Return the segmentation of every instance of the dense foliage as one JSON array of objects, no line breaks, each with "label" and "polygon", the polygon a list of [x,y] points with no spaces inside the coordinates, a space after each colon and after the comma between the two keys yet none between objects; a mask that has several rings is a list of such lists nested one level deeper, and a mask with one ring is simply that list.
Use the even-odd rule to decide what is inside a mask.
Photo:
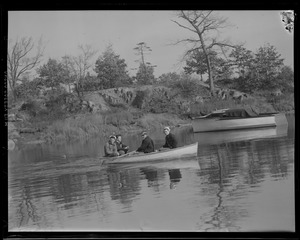
[{"label": "dense foliage", "polygon": [[151,66],[146,65],[141,63],[137,72],[136,77],[136,82],[141,85],[144,85],[153,84],[155,80],[154,72],[154,68]]},{"label": "dense foliage", "polygon": [[[228,84],[237,89],[249,93],[253,93],[259,90],[266,90],[273,91],[279,89],[283,91],[288,89],[292,90],[293,72],[289,67],[284,66],[283,60],[275,47],[267,43],[265,46],[261,47],[254,53],[241,46],[238,46],[232,50],[227,59],[218,57],[217,52],[211,52],[210,56],[212,64],[212,69],[215,81],[217,80],[223,82],[223,84],[226,79]],[[204,56],[204,54],[197,50],[196,52],[192,54],[186,62],[185,72],[189,74],[194,73],[199,74],[203,79],[202,75],[206,73],[207,67]]]},{"label": "dense foliage", "polygon": [[127,85],[131,83],[131,79],[126,68],[127,68],[127,63],[126,65],[125,60],[120,58],[120,56],[115,53],[111,47],[108,47],[104,52],[97,60],[95,64],[95,69],[94,69],[97,74],[97,78],[102,89],[112,88]]},{"label": "dense foliage", "polygon": [[[185,73],[188,74],[196,73],[196,74],[200,75],[202,82],[203,80],[203,76],[204,74],[208,74],[208,69],[205,54],[201,51],[197,49],[191,53],[186,61],[186,65],[184,68]],[[229,63],[223,58],[218,56],[217,52],[213,51],[209,51],[208,56],[209,54],[211,65],[211,70],[213,74],[214,78],[214,81],[230,77],[232,74],[232,70],[230,67]]]},{"label": "dense foliage", "polygon": [[43,86],[43,84],[40,78],[36,78],[32,80],[25,80],[20,84],[18,84],[15,88],[16,97],[21,100],[27,99],[36,98],[39,96],[41,87]]},{"label": "dense foliage", "polygon": [[50,58],[46,64],[45,64],[36,70],[38,74],[41,79],[43,86],[52,88],[53,89],[58,87],[60,83],[64,83],[64,79],[68,79],[69,73],[64,67],[63,65],[56,60]]}]

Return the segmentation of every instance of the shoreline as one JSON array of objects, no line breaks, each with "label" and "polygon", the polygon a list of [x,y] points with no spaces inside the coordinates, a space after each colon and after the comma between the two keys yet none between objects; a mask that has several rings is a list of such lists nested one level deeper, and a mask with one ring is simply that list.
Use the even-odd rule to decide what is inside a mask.
[{"label": "shoreline", "polygon": [[[97,132],[90,134],[85,137],[81,139],[75,139],[55,141],[59,145],[67,142],[69,143],[76,142],[88,139],[93,137],[97,135],[97,134],[104,138],[110,135],[110,134],[114,134],[118,132],[122,134],[129,134],[131,135],[137,133],[144,130],[153,131],[163,128],[165,124],[161,121],[150,122],[152,125],[148,128],[144,128],[140,126],[134,125],[125,125],[118,128],[114,128],[114,131],[110,132]],[[42,132],[37,133],[33,133],[19,134],[19,137],[15,138],[8,138],[8,150],[10,151],[19,150],[27,147],[41,144],[50,145],[54,142],[49,142],[45,139],[41,139]],[[186,119],[186,120],[178,118],[173,122],[175,123],[168,125],[172,128],[178,128],[187,127],[191,126],[191,120]],[[290,110],[292,111],[281,112],[287,114],[295,114],[295,110]],[[164,116],[175,117],[170,114],[164,114]],[[153,114],[154,116],[160,114]]]},{"label": "shoreline", "polygon": [[147,114],[140,119],[137,120],[143,121],[144,126],[133,124],[123,125],[118,127],[111,125],[106,125],[94,132],[84,133],[82,137],[66,139],[62,138],[61,139],[58,135],[49,141],[50,140],[45,139],[47,136],[47,131],[33,131],[29,133],[21,133],[15,125],[13,131],[17,131],[15,138],[13,133],[12,137],[8,139],[8,150],[11,151],[19,149],[23,149],[24,147],[36,145],[41,144],[50,145],[55,143],[59,145],[67,142],[70,143],[74,142],[83,141],[94,137],[97,135],[105,138],[112,134],[117,134],[117,133],[133,135],[138,133],[142,131],[155,131],[161,129],[165,126],[176,127],[181,127],[185,126],[190,125],[189,120],[185,120],[178,117],[173,114],[164,113],[162,114]]}]

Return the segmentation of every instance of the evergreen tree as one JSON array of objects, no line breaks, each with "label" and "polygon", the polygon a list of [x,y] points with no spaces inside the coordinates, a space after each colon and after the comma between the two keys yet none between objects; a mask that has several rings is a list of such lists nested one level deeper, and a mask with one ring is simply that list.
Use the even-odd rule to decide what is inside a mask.
[{"label": "evergreen tree", "polygon": [[59,84],[59,83],[63,83],[65,78],[66,80],[68,77],[68,73],[61,63],[60,64],[57,60],[53,59],[50,58],[46,64],[37,69],[37,72],[42,80],[43,85],[47,87],[51,87],[52,90],[60,85]]},{"label": "evergreen tree", "polygon": [[282,56],[277,52],[275,47],[269,44],[266,45],[262,47],[260,47],[255,55],[254,64],[253,69],[254,75],[259,82],[258,83],[255,87],[258,89],[271,89],[276,88],[277,83],[276,82],[276,77],[280,74],[281,70],[284,65],[283,63],[284,59],[280,58]]},{"label": "evergreen tree", "polygon": [[152,66],[146,65],[145,65],[141,63],[139,67],[138,71],[136,75],[136,80],[138,84],[145,84],[143,85],[149,84],[153,84],[155,80],[154,72],[154,68]]},{"label": "evergreen tree", "polygon": [[95,65],[95,69],[94,69],[97,74],[97,79],[98,77],[101,87],[101,88],[105,89],[123,86],[127,85],[131,83],[132,83],[130,76],[128,75],[127,68],[127,64],[126,64],[124,59],[121,59],[119,55],[116,54],[113,50],[111,46],[109,46],[97,60]]}]

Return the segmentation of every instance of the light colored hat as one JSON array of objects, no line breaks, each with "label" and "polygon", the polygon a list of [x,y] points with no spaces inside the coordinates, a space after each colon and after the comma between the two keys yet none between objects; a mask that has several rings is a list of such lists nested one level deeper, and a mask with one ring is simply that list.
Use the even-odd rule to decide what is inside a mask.
[{"label": "light colored hat", "polygon": [[145,131],[144,130],[141,134],[141,136],[146,135],[147,135],[147,132]]},{"label": "light colored hat", "polygon": [[170,131],[170,128],[166,126],[165,128],[164,126],[164,130],[166,130]]},{"label": "light colored hat", "polygon": [[112,135],[108,138],[112,138],[116,139],[117,138],[113,135]]}]

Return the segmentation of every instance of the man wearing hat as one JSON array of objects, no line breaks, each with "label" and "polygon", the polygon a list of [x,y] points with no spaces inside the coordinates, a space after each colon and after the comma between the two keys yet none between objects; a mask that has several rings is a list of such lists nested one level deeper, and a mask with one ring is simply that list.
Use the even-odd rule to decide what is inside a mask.
[{"label": "man wearing hat", "polygon": [[165,139],[165,143],[161,149],[159,150],[164,150],[162,149],[166,148],[170,149],[177,148],[177,141],[174,134],[170,133],[170,128],[165,126],[163,131],[166,136]]},{"label": "man wearing hat", "polygon": [[142,142],[141,146],[135,151],[137,152],[142,152],[147,153],[154,152],[154,145],[153,141],[147,134],[147,132],[142,132],[142,135],[141,135],[143,139]]},{"label": "man wearing hat", "polygon": [[113,135],[112,134],[109,138],[108,142],[106,143],[104,147],[105,157],[112,157],[119,156],[118,149],[117,151],[117,146],[115,140],[116,142],[116,137]]}]

